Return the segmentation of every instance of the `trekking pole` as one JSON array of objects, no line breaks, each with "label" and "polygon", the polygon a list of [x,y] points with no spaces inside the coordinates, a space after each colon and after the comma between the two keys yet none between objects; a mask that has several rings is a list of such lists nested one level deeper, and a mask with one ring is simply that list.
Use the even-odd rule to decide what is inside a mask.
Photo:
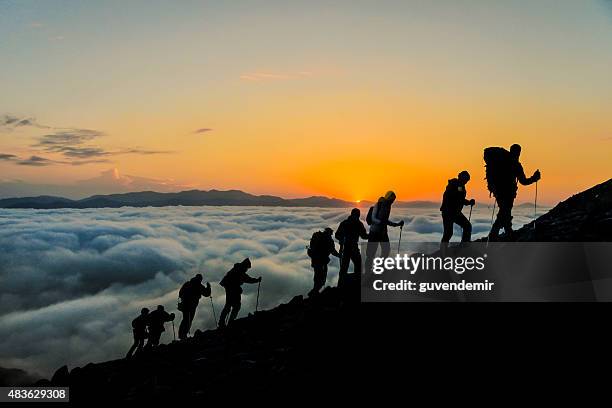
[{"label": "trekking pole", "polygon": [[174,341],[176,341],[176,334],[175,329],[174,320],[172,320],[173,333]]},{"label": "trekking pole", "polygon": [[473,205],[470,206],[470,211],[468,221],[472,222],[471,221],[471,217],[473,208]]},{"label": "trekking pole", "polygon": [[258,284],[257,298],[256,301],[256,310],[255,312],[259,311],[258,310],[258,304],[260,291],[261,281],[261,279]]},{"label": "trekking pole", "polygon": [[214,304],[212,297],[212,295],[211,293],[210,300],[210,301],[212,309],[213,315],[215,322],[216,327],[218,327],[218,325],[215,311]]},{"label": "trekking pole", "polygon": [[496,205],[496,200],[495,198],[493,209],[491,220],[491,224],[489,236],[488,234],[487,238],[487,242],[486,247],[487,249],[489,244],[491,231],[492,230],[494,217],[495,213]]},{"label": "trekking pole", "polygon": [[534,238],[535,236],[536,228],[537,210],[538,191],[538,181],[536,181],[535,197],[534,204]]},{"label": "trekking pole", "polygon": [[403,228],[403,224],[401,227],[400,225],[400,231],[398,245],[398,256],[400,252],[401,240]]}]

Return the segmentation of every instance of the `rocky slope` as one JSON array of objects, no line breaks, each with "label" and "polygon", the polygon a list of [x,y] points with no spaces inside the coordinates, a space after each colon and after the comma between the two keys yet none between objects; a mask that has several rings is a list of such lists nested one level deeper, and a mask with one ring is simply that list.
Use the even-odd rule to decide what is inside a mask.
[{"label": "rocky slope", "polygon": [[116,360],[69,370],[65,365],[55,372],[51,380],[38,381],[37,385],[70,386],[71,402],[90,401],[93,394],[97,400],[172,400],[183,398],[206,401],[212,395],[224,395],[238,392],[245,395],[256,392],[270,390],[289,392],[294,389],[304,390],[317,377],[322,381],[336,381],[339,369],[343,366],[342,345],[346,340],[346,326],[356,318],[357,301],[352,304],[343,303],[336,288],[326,288],[317,299],[303,299],[299,295],[287,304],[237,320],[232,328],[221,330],[198,331],[188,340],[161,345],[157,349],[137,355],[129,360]]},{"label": "rocky slope", "polygon": [[577,242],[612,241],[612,179],[575,195],[560,203],[547,213],[537,218],[535,224],[532,222],[515,231],[512,237],[502,235],[500,240],[552,242]]}]

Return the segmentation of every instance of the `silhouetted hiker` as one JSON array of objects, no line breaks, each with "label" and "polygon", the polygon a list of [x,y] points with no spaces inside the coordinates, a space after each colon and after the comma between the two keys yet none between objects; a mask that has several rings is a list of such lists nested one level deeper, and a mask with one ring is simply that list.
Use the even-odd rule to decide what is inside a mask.
[{"label": "silhouetted hiker", "polygon": [[521,152],[521,146],[517,144],[513,144],[509,151],[499,147],[491,147],[484,150],[484,158],[486,165],[486,176],[489,191],[494,195],[499,209],[496,219],[489,235],[489,240],[496,240],[499,234],[499,230],[503,227],[507,235],[512,235],[512,209],[517,193],[519,182],[523,185],[529,185],[538,181],[541,177],[540,171],[536,170],[530,179],[526,177],[524,170],[519,160]]},{"label": "silhouetted hiker", "polygon": [[308,254],[311,259],[311,265],[314,271],[314,284],[313,288],[308,294],[309,298],[318,294],[320,290],[325,285],[327,277],[328,267],[330,260],[329,256],[333,255],[340,258],[340,255],[336,249],[335,244],[332,237],[333,231],[331,228],[325,228],[325,231],[318,231],[313,234],[311,238],[309,247]]},{"label": "silhouetted hiker", "polygon": [[196,311],[201,296],[207,297],[211,297],[211,287],[209,282],[206,286],[202,286],[203,277],[199,273],[190,280],[183,284],[183,285],[179,291],[179,300],[178,310],[182,312],[183,317],[179,327],[179,339],[186,339],[190,330]]},{"label": "silhouetted hiker", "polygon": [[405,221],[393,222],[389,220],[392,205],[397,197],[393,191],[388,191],[383,198],[382,196],[378,201],[369,211],[366,220],[370,226],[368,242],[366,253],[366,271],[370,272],[372,267],[373,261],[379,246],[381,247],[381,257],[388,258],[390,251],[390,246],[388,234],[388,226],[397,227],[403,227]]},{"label": "silhouetted hiker", "polygon": [[364,225],[360,219],[360,209],[354,208],[348,218],[340,223],[335,235],[336,239],[340,241],[340,267],[338,285],[340,287],[344,286],[348,278],[348,271],[351,261],[353,262],[354,274],[356,278],[360,278],[362,267],[361,255],[359,247],[359,238],[368,239],[369,236]]},{"label": "silhouetted hiker", "polygon": [[474,199],[466,200],[466,185],[470,179],[470,174],[466,171],[461,171],[457,178],[450,179],[443,195],[443,201],[440,209],[442,213],[444,231],[440,246],[445,249],[453,234],[453,227],[456,222],[463,230],[461,242],[469,242],[471,239],[472,225],[462,212],[464,206],[468,205],[472,206],[476,203]]},{"label": "silhouetted hiker", "polygon": [[[235,319],[241,307],[242,284],[247,283],[252,284],[261,282],[262,277],[254,278],[248,275],[247,272],[251,267],[251,263],[248,257],[241,262],[234,264],[233,268],[227,272],[223,279],[221,280],[220,285],[225,288],[226,294],[226,302],[220,316],[219,327],[223,328]],[[229,319],[226,324],[226,319],[229,312]]]},{"label": "silhouetted hiker", "polygon": [[135,353],[141,352],[143,348],[148,335],[147,330],[147,326],[149,315],[149,309],[144,307],[141,311],[141,314],[132,321],[133,332],[134,342],[127,354],[125,358],[130,358]]},{"label": "silhouetted hiker", "polygon": [[146,346],[147,350],[155,346],[159,345],[161,335],[165,330],[164,324],[169,321],[173,321],[175,317],[175,313],[167,313],[162,305],[158,305],[156,310],[149,314],[148,323],[148,340]]}]

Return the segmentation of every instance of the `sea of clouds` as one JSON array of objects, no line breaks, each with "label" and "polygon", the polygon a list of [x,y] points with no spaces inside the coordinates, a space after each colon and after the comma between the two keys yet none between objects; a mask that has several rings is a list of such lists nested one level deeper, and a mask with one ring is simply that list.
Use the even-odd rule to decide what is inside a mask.
[{"label": "sea of clouds", "polygon": [[[313,231],[329,226],[334,228],[348,215],[346,209],[235,207],[166,207],[154,208],[27,210],[0,210],[0,366],[20,368],[48,378],[63,363],[71,367],[123,357],[132,342],[131,321],[142,307],[154,308],[158,303],[177,313],[177,327],[181,315],[176,310],[177,294],[181,284],[200,271],[211,284],[217,317],[224,303],[224,291],[217,283],[233,264],[249,256],[254,261],[250,275],[263,277],[259,308],[269,308],[308,291],[312,284],[312,272],[305,248]],[[436,207],[422,209],[394,209],[392,219],[406,221],[401,240],[417,242],[439,241],[442,231],[440,212]],[[488,232],[491,219],[491,207],[475,207],[472,219],[476,239]],[[202,299],[192,329],[207,329],[215,326],[209,299]],[[255,309],[256,285],[245,285],[241,317]],[[519,226],[533,219],[533,209],[518,208],[514,224]],[[336,285],[338,264],[335,257],[330,264],[328,285]],[[172,341],[172,326],[168,325],[161,342]],[[390,240],[397,240],[399,229],[391,229]],[[457,229],[454,240],[461,235]]]}]

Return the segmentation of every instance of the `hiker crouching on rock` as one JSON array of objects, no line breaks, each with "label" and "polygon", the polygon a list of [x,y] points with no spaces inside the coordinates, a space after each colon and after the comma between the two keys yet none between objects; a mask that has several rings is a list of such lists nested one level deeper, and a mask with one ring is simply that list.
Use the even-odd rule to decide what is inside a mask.
[{"label": "hiker crouching on rock", "polygon": [[448,247],[448,244],[453,234],[453,228],[454,224],[459,225],[463,230],[461,242],[470,242],[471,238],[472,226],[470,222],[462,212],[464,206],[475,206],[475,199],[466,200],[466,185],[470,179],[470,174],[466,171],[461,171],[457,178],[450,179],[444,193],[441,208],[444,230],[441,242],[441,249],[443,250]]},{"label": "hiker crouching on rock", "polygon": [[311,265],[314,271],[314,284],[313,288],[308,294],[309,297],[316,296],[326,283],[328,267],[330,260],[329,256],[333,255],[340,258],[340,255],[336,249],[335,244],[332,237],[333,231],[331,228],[325,228],[325,231],[317,231],[312,235],[308,249],[308,255],[311,259]]},{"label": "hiker crouching on rock", "polygon": [[[248,257],[241,262],[234,264],[233,268],[228,272],[221,281],[220,285],[225,288],[226,294],[226,302],[220,316],[219,325],[220,328],[224,328],[235,319],[241,307],[242,284],[247,283],[252,284],[261,282],[262,277],[254,278],[248,275],[247,272],[251,267],[251,263]],[[226,319],[229,312],[229,319],[226,324]]]},{"label": "hiker crouching on rock", "polygon": [[540,180],[541,174],[539,170],[536,170],[530,179],[526,177],[523,167],[519,160],[521,152],[521,146],[517,144],[513,144],[509,151],[499,147],[492,147],[485,149],[484,156],[486,167],[486,176],[489,191],[494,195],[499,209],[497,216],[489,235],[489,239],[493,241],[498,239],[500,229],[503,228],[508,236],[513,235],[512,224],[512,210],[518,189],[518,183],[526,186],[535,183]]},{"label": "hiker crouching on rock", "polygon": [[149,315],[149,308],[143,308],[140,315],[133,320],[132,323],[134,342],[128,352],[126,356],[127,359],[131,358],[135,353],[141,352],[144,347],[148,334],[147,331],[147,326]]},{"label": "hiker crouching on rock", "polygon": [[346,220],[341,222],[336,232],[335,237],[340,241],[340,251],[341,257],[338,283],[338,287],[346,287],[348,278],[348,271],[351,261],[353,262],[354,276],[357,280],[360,278],[362,269],[362,261],[359,246],[359,238],[368,239],[369,235],[360,219],[360,210],[357,208],[353,208],[350,215]]},{"label": "hiker crouching on rock", "polygon": [[211,297],[211,287],[209,282],[206,286],[202,286],[203,276],[198,274],[193,278],[184,284],[179,291],[179,302],[178,309],[182,312],[183,316],[179,328],[179,339],[183,340],[187,338],[189,332],[199,303],[200,297]]},{"label": "hiker crouching on rock", "polygon": [[159,305],[156,310],[150,313],[147,324],[148,326],[148,340],[145,348],[148,349],[159,345],[161,335],[165,330],[164,324],[169,321],[173,321],[175,317],[174,313],[169,314],[165,311],[163,306]]}]

